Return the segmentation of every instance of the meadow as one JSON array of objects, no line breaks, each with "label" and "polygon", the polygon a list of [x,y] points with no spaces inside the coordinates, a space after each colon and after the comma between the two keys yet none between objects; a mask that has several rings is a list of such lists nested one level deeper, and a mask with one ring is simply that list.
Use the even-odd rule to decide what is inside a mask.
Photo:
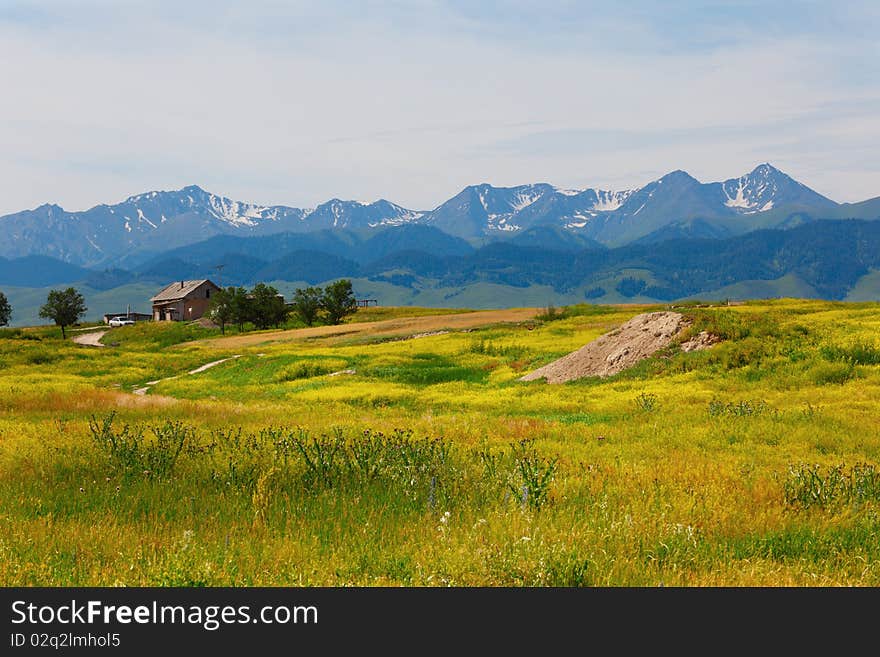
[{"label": "meadow", "polygon": [[[707,351],[684,353],[675,344],[619,375],[558,385],[517,381],[520,376],[581,346],[641,312],[669,306],[577,306],[489,318],[479,326],[445,328],[438,310],[372,309],[333,334],[267,332],[221,338],[218,331],[197,326],[147,324],[111,330],[102,349],[77,346],[50,327],[0,330],[0,584],[7,586],[81,585],[90,586],[342,586],[879,586],[880,569],[880,304],[785,299],[725,305],[690,304],[676,307],[694,321],[687,335],[706,329],[725,339]],[[397,332],[375,331],[364,320],[388,320],[400,316],[425,318]],[[196,374],[186,372],[224,358],[231,359]],[[144,395],[132,392],[155,380]]]}]

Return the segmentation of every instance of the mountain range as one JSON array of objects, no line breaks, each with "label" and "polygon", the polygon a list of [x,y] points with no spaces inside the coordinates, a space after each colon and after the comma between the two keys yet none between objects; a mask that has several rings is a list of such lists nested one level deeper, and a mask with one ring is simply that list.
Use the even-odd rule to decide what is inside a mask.
[{"label": "mountain range", "polygon": [[341,277],[352,278],[357,295],[379,299],[383,305],[490,307],[579,303],[657,302],[688,298],[745,298],[791,296],[855,300],[880,299],[880,197],[853,204],[839,204],[807,188],[766,163],[739,178],[705,184],[678,170],[635,190],[564,190],[544,183],[505,188],[484,184],[471,186],[431,211],[415,211],[384,200],[368,203],[335,199],[311,209],[255,205],[226,199],[193,186],[170,192],[150,192],[74,214],[50,205],[0,218],[0,287],[12,302],[15,325],[40,322],[37,311],[49,288],[73,283],[85,293],[91,319],[129,306],[138,311],[149,310],[149,297],[171,280],[211,278],[220,285],[249,285],[266,280],[288,295],[298,286],[322,284]]},{"label": "mountain range", "polygon": [[614,191],[597,189],[567,190],[543,183],[498,188],[486,183],[470,186],[432,210],[412,210],[383,199],[370,203],[332,199],[314,208],[255,205],[218,196],[193,185],[174,191],[153,191],[133,196],[115,205],[99,205],[83,212],[70,212],[52,204],[0,217],[0,256],[11,258],[40,254],[85,267],[129,266],[145,262],[168,250],[200,242],[217,235],[256,237],[288,233],[301,234],[319,231],[368,233],[400,225],[425,225],[476,245],[525,235],[541,237],[557,231],[573,243],[597,243],[608,247],[689,237],[706,238],[730,237],[765,228],[788,228],[817,219],[880,218],[880,197],[858,204],[839,204],[798,182],[769,164],[761,164],[749,173],[722,182],[702,183],[683,171],[674,171],[637,189]]}]

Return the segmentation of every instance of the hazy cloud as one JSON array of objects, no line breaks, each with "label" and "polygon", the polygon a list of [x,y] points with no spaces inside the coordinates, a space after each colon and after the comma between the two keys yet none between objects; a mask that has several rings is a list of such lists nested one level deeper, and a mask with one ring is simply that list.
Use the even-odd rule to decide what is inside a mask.
[{"label": "hazy cloud", "polygon": [[632,187],[678,167],[705,181],[738,175],[767,160],[831,198],[851,202],[880,194],[880,121],[880,71],[878,67],[880,18],[876,3],[754,2],[606,2],[255,2],[136,0],[10,1],[0,6],[0,145],[0,214],[52,201],[77,210],[151,189],[172,189],[193,183],[240,200],[310,206],[332,197],[368,199],[385,197],[413,208],[431,209],[467,184],[484,181],[502,185],[542,181],[568,187]]}]

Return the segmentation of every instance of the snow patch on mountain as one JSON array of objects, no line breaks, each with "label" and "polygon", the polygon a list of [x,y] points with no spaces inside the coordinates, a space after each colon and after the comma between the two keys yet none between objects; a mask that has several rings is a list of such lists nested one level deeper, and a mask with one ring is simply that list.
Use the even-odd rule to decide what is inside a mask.
[{"label": "snow patch on mountain", "polygon": [[260,208],[247,204],[243,204],[210,194],[208,197],[208,204],[212,213],[215,217],[232,225],[237,226],[246,226],[250,227],[255,226],[257,222],[253,219],[262,219],[261,212],[267,208]]},{"label": "snow patch on mountain", "polygon": [[761,165],[750,173],[735,179],[725,181],[721,187],[725,197],[725,206],[746,214],[764,212],[774,207],[774,199],[780,192],[777,178],[783,175],[768,165]]},{"label": "snow patch on mountain", "polygon": [[145,216],[144,212],[139,208],[137,208],[138,221],[147,223],[150,226],[155,229],[157,226]]},{"label": "snow patch on mountain", "polygon": [[728,207],[750,209],[755,205],[746,199],[745,193],[746,187],[746,182],[741,178],[739,178],[735,196],[731,197],[728,189],[726,185],[722,187],[727,198],[725,205]]},{"label": "snow patch on mountain", "polygon": [[384,218],[379,221],[372,222],[368,222],[368,226],[372,228],[383,226],[398,226],[410,223],[416,222],[427,213],[403,209],[398,206],[393,206],[401,211],[395,215]]},{"label": "snow patch on mountain", "polygon": [[521,229],[520,225],[508,222],[512,215],[510,214],[492,214],[488,215],[487,228],[491,230],[509,232],[514,232]]},{"label": "snow patch on mountain", "polygon": [[597,199],[591,209],[604,212],[611,212],[619,209],[635,190],[628,190],[616,192],[615,191],[597,190],[596,193]]},{"label": "snow patch on mountain", "polygon": [[484,211],[488,212],[488,208],[485,196],[485,191],[481,191],[479,192],[478,193],[478,197],[482,207]]},{"label": "snow patch on mountain", "polygon": [[543,197],[543,192],[537,191],[531,191],[527,192],[519,191],[512,201],[512,208],[514,212],[518,212],[532,204]]}]

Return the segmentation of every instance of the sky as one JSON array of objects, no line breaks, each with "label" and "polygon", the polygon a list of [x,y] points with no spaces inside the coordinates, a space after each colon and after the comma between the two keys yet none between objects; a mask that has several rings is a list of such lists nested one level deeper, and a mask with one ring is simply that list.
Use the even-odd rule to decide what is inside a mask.
[{"label": "sky", "polygon": [[192,184],[240,201],[310,207],[330,199],[389,200],[417,210],[432,209],[468,185],[487,182],[501,187],[544,181],[565,188],[629,189],[681,168],[705,183],[736,177],[767,161],[836,202],[854,202],[880,194],[880,2],[623,0],[619,2],[426,0],[374,2],[251,0],[0,0],[0,215],[53,202],[73,212],[147,191],[177,189]]}]

